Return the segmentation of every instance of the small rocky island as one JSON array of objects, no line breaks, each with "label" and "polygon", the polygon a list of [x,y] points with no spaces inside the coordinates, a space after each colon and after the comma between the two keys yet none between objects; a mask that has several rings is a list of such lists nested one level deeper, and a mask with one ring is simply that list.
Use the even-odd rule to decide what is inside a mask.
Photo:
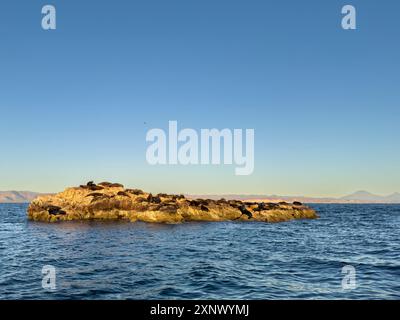
[{"label": "small rocky island", "polygon": [[310,219],[317,218],[315,211],[299,202],[291,204],[284,202],[277,203],[253,202],[244,202],[237,200],[231,200],[189,199],[183,195],[153,194],[137,189],[126,189],[123,185],[116,183],[104,182],[97,184],[89,182],[85,185],[69,188],[58,194],[42,196],[37,198],[31,202],[28,208],[28,218],[32,220],[49,222],[79,220],[123,220],[162,223],[179,223],[189,221],[225,221],[230,220],[247,221],[280,222],[295,219]]}]

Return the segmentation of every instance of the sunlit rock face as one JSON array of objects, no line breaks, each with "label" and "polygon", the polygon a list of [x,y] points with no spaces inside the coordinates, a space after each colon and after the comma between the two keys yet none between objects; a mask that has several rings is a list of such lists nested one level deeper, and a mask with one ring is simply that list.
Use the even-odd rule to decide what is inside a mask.
[{"label": "sunlit rock face", "polygon": [[182,195],[176,195],[160,194],[154,195],[138,189],[126,189],[122,184],[105,182],[97,184],[89,182],[85,185],[69,188],[59,194],[42,196],[32,201],[28,208],[28,218],[32,220],[49,222],[79,220],[116,220],[120,219],[132,221],[139,221],[159,223],[179,223],[191,221],[226,221],[230,220],[243,221],[281,222],[296,219],[312,219],[318,217],[314,210],[298,202],[291,204],[282,202],[278,204],[274,203],[254,202],[245,202],[234,200],[189,199]]}]

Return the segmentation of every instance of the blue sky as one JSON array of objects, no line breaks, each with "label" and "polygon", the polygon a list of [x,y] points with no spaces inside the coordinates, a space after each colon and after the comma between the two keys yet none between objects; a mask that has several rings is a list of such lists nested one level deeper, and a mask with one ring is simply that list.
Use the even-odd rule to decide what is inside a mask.
[{"label": "blue sky", "polygon": [[[162,0],[142,1],[17,1],[2,1],[0,8],[0,133],[1,145],[0,170],[0,190],[56,191],[91,180],[110,180],[156,192],[271,194],[322,196],[337,196],[363,189],[382,194],[400,191],[400,125],[400,43],[400,3],[396,1],[312,1]],[[255,170],[251,176],[235,176],[233,166],[149,166],[145,160],[147,130],[158,127],[167,129],[169,120],[177,120],[180,128],[255,128]],[[41,28],[41,7],[51,3],[57,8],[57,30],[45,31]],[[346,31],[341,28],[341,7],[350,3],[357,8],[357,30]]]}]

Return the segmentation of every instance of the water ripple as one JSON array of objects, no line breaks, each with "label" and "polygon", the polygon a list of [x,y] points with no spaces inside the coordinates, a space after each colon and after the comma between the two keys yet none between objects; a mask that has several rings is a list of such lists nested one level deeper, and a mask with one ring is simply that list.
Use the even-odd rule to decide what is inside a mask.
[{"label": "water ripple", "polygon": [[[65,222],[54,224],[30,222],[26,220],[26,205],[16,204],[0,204],[0,211],[0,299],[400,299],[400,205],[314,205],[322,218],[315,220],[302,220],[276,224],[228,222],[214,223],[189,223],[174,225],[116,222]],[[54,265],[57,271],[57,290],[50,292],[41,288],[43,265]],[[343,290],[341,284],[343,276],[341,271],[344,264],[356,267],[357,286],[356,290]]]}]

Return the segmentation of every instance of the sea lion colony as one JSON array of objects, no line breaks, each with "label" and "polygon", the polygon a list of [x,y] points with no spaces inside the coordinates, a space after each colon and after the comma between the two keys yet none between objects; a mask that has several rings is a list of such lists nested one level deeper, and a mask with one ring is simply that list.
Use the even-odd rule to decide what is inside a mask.
[{"label": "sea lion colony", "polygon": [[317,218],[315,211],[299,202],[291,204],[284,202],[277,203],[255,202],[244,202],[237,200],[190,199],[182,195],[172,195],[161,193],[154,195],[138,189],[126,189],[123,185],[116,183],[104,182],[96,184],[91,180],[85,185],[69,188],[58,194],[42,196],[32,201],[28,208],[28,218],[32,220],[49,222],[79,220],[111,220],[122,219],[134,222],[136,221],[170,223],[179,223],[189,221],[225,221],[229,220],[246,221],[278,222],[305,218],[309,219]]}]

